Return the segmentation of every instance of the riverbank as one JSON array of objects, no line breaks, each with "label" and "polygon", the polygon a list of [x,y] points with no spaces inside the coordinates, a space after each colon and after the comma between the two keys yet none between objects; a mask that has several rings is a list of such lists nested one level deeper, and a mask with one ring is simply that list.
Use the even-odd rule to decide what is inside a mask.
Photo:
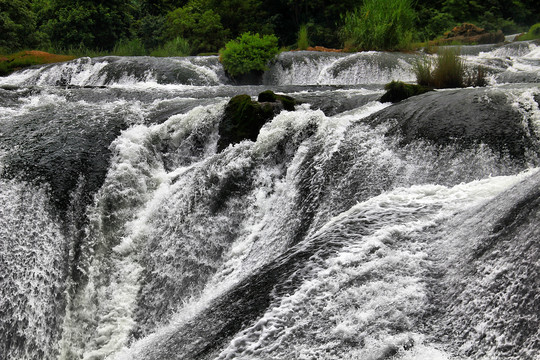
[{"label": "riverbank", "polygon": [[75,59],[75,56],[67,55],[58,55],[36,50],[31,50],[29,51],[23,51],[8,55],[0,55],[0,76],[4,76],[21,69],[35,65],[39,65],[63,62]]}]

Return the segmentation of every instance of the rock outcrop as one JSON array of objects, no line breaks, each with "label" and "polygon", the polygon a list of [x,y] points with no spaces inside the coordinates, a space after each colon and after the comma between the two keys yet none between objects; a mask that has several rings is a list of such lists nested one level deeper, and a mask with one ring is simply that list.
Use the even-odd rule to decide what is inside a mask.
[{"label": "rock outcrop", "polygon": [[247,139],[255,141],[263,125],[277,114],[283,110],[293,111],[297,101],[291,97],[283,95],[279,95],[269,90],[259,93],[258,101],[253,101],[249,95],[238,95],[233,97],[226,106],[224,114],[219,126],[219,136],[217,150],[221,151],[231,144],[234,144]]},{"label": "rock outcrop", "polygon": [[486,144],[494,151],[509,155],[518,159],[524,159],[529,151],[536,151],[539,138],[531,121],[515,107],[507,96],[504,89],[493,89],[476,88],[434,92],[430,92],[410,98],[374,114],[366,120],[375,125],[390,121],[395,125],[388,130],[388,135],[401,134],[401,143],[405,145],[418,140],[424,140],[439,145],[448,145],[452,144],[467,148],[475,146],[481,143]]},{"label": "rock outcrop", "polygon": [[444,38],[438,41],[439,45],[450,44],[456,42],[463,44],[488,44],[504,42],[505,38],[501,30],[494,32],[489,32],[473,24],[467,23],[463,23],[462,25],[454,27],[453,29],[445,34]]}]

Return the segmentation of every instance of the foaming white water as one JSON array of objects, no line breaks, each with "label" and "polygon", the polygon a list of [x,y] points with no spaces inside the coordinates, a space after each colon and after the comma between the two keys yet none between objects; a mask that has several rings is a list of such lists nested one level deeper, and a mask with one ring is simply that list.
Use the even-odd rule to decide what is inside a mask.
[{"label": "foaming white water", "polygon": [[[434,265],[430,256],[432,243],[426,229],[465,210],[483,203],[530,175],[530,171],[515,176],[497,177],[449,187],[428,185],[397,189],[359,204],[331,220],[312,237],[343,241],[347,244],[335,255],[324,261],[315,259],[304,267],[310,269],[309,276],[295,292],[279,298],[255,324],[238,334],[220,354],[218,359],[287,359],[292,356],[297,359],[380,359],[393,356],[398,359],[443,359],[456,358],[429,342],[428,335],[418,332],[415,323],[427,308],[426,282]],[[363,234],[368,223],[367,234]]]},{"label": "foaming white water", "polygon": [[[88,282],[71,301],[71,311],[67,314],[64,329],[61,358],[68,359],[74,356],[85,359],[101,359],[126,345],[135,326],[134,313],[137,307],[137,296],[141,286],[141,252],[148,238],[157,230],[151,222],[163,203],[174,191],[172,181],[179,176],[180,168],[168,175],[161,157],[154,149],[162,141],[167,141],[168,147],[180,152],[182,142],[201,126],[212,126],[222,110],[223,103],[211,107],[197,108],[186,114],[173,116],[163,124],[149,126],[137,125],[125,131],[111,146],[114,156],[104,184],[96,199],[97,203],[90,216],[92,222],[87,239],[88,250],[95,255],[88,265],[87,274]],[[81,331],[81,323],[85,324],[85,331]],[[207,151],[215,151],[215,146]],[[202,157],[209,156],[203,152]]]},{"label": "foaming white water", "polygon": [[414,80],[411,61],[415,57],[405,55],[401,57],[391,53],[363,52],[346,55],[342,54],[325,54],[305,52],[280,54],[265,77],[265,82],[274,85],[288,85],[292,84],[309,85],[346,85],[369,84],[384,84],[393,80],[410,81]]},{"label": "foaming white water", "polygon": [[0,79],[0,85],[6,85],[27,86],[31,85],[48,86],[94,86],[117,85],[134,85],[142,83],[177,84],[206,86],[221,85],[225,79],[224,70],[215,57],[158,58],[152,57],[113,57],[89,58],[81,58],[67,62],[38,67],[17,72],[7,77]]},{"label": "foaming white water", "polygon": [[69,246],[58,222],[49,212],[50,208],[45,190],[21,182],[0,180],[0,307],[2,315],[0,319],[0,353],[8,359],[54,359],[57,352],[57,343],[60,335],[58,329],[65,304],[64,294],[67,279],[66,268]]}]

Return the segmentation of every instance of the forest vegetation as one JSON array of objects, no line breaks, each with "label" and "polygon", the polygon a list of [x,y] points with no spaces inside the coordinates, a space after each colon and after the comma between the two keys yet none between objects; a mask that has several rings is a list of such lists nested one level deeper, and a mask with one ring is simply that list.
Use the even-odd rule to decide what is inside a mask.
[{"label": "forest vegetation", "polygon": [[[470,22],[487,30],[502,30],[505,34],[523,32],[540,20],[540,3],[536,0],[478,0],[474,1],[456,0],[398,0],[394,1],[372,0],[139,0],[0,0],[0,51],[5,53],[23,50],[52,50],[56,52],[83,51],[103,52],[126,51],[138,55],[161,51],[165,54],[179,52],[192,54],[216,53],[228,42],[247,32],[277,36],[281,47],[296,46],[299,34],[303,35],[303,47],[309,35],[310,44],[341,49],[345,44],[360,49],[391,48],[403,46],[409,41],[423,41],[441,36],[458,24]],[[368,30],[372,33],[365,42],[357,40]]]},{"label": "forest vegetation", "polygon": [[[502,30],[506,34],[524,32],[532,26],[533,32],[524,35],[523,39],[538,37],[540,6],[539,0],[478,0],[474,1],[456,0],[308,0],[0,0],[0,54],[11,54],[24,50],[39,50],[57,54],[77,56],[124,55],[179,56],[221,53],[223,60],[231,59],[255,45],[260,47],[264,39],[272,39],[266,50],[261,52],[264,62],[266,56],[273,56],[277,49],[305,49],[314,45],[351,51],[368,50],[397,50],[410,49],[412,44],[438,38],[457,25],[468,22],[490,31]],[[249,61],[249,66],[261,70],[260,60],[254,56]],[[230,69],[241,67],[246,64],[236,64]]]}]

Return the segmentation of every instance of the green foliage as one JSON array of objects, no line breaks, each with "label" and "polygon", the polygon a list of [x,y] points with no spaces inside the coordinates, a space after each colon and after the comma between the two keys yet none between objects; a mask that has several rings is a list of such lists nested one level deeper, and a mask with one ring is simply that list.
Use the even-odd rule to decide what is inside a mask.
[{"label": "green foliage", "polygon": [[429,86],[433,84],[432,69],[432,63],[430,58],[426,57],[420,60],[418,58],[413,67],[416,76],[417,84],[424,86]]},{"label": "green foliage", "polygon": [[45,34],[36,31],[36,16],[31,7],[31,1],[27,0],[0,0],[0,47],[9,52],[15,50],[34,47],[46,42],[46,38]]},{"label": "green foliage", "polygon": [[67,48],[80,46],[92,49],[111,50],[120,39],[129,37],[129,30],[132,19],[132,8],[129,1],[123,0],[111,0],[104,2],[95,2],[87,0],[72,1],[62,0],[52,0],[47,16],[52,16],[44,23],[43,28],[53,42],[60,48]]},{"label": "green foliage", "polygon": [[162,46],[154,50],[150,54],[151,56],[164,57],[169,57],[186,56],[190,55],[191,51],[191,47],[187,40],[181,37],[176,38],[171,40],[167,42]]},{"label": "green foliage", "polygon": [[425,40],[434,39],[442,35],[447,31],[452,29],[457,24],[452,15],[447,13],[441,12],[436,9],[423,8],[418,13],[419,21],[421,25],[418,32],[419,39]]},{"label": "green foliage", "polygon": [[163,36],[165,29],[165,16],[157,15],[153,15],[147,14],[138,20],[135,25],[135,32],[137,36],[141,41],[145,49],[155,49],[164,43]]},{"label": "green foliage", "polygon": [[413,36],[414,23],[416,15],[413,9],[411,0],[397,0],[393,1],[379,0],[365,0],[361,8],[352,12],[348,12],[343,18],[344,24],[341,30],[341,35],[346,48],[366,50],[392,50],[408,48]]},{"label": "green foliage", "polygon": [[246,74],[252,71],[263,71],[267,69],[267,63],[279,52],[278,45],[278,39],[273,35],[265,35],[261,36],[258,34],[244,33],[235,40],[229,41],[226,45],[224,49],[220,50],[220,59],[226,71],[233,77],[239,75]]},{"label": "green foliage", "polygon": [[438,54],[435,60],[434,68],[433,70],[431,60],[426,57],[422,60],[417,62],[414,68],[418,85],[438,88],[455,88],[471,86],[486,86],[487,83],[485,70],[481,67],[473,68],[466,67],[463,61],[459,56],[459,50],[453,48],[447,47],[439,50]]},{"label": "green foliage", "polygon": [[309,46],[308,29],[306,25],[302,25],[299,30],[298,35],[297,44],[297,48],[301,50],[306,50]]},{"label": "green foliage", "polygon": [[3,61],[0,61],[0,76],[4,76],[16,71],[30,66],[71,60],[75,57],[71,56],[57,55],[36,51],[23,51],[11,55],[7,55]]},{"label": "green foliage", "polygon": [[540,23],[539,23],[532,25],[528,32],[518,37],[516,40],[529,40],[540,39]]},{"label": "green foliage", "polygon": [[113,49],[112,54],[118,56],[145,56],[146,52],[145,48],[140,39],[136,38],[130,40],[122,40],[115,44]]},{"label": "green foliage", "polygon": [[186,5],[171,12],[169,12],[166,18],[165,37],[170,40],[181,37],[189,41],[192,46],[193,53],[208,52],[216,51],[224,44],[227,32],[223,29],[220,16],[211,9],[209,0],[189,0]]},{"label": "green foliage", "polygon": [[452,88],[463,87],[464,83],[465,68],[463,61],[459,56],[459,51],[453,48],[442,48],[439,52],[435,61],[435,68],[433,72],[433,85],[438,88]]}]

